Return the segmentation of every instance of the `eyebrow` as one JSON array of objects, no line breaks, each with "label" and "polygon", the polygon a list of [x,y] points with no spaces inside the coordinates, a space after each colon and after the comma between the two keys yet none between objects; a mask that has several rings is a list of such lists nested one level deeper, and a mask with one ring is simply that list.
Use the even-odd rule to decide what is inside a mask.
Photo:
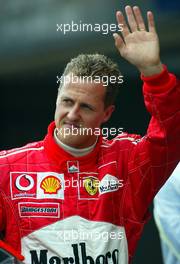
[{"label": "eyebrow", "polygon": [[[90,108],[90,109],[95,111],[97,109],[95,107],[89,104],[82,102],[81,101],[80,106],[84,106],[83,107],[85,106]],[[61,99],[64,100],[62,99],[67,99],[74,103],[74,100],[70,97],[66,96],[62,96]]]}]

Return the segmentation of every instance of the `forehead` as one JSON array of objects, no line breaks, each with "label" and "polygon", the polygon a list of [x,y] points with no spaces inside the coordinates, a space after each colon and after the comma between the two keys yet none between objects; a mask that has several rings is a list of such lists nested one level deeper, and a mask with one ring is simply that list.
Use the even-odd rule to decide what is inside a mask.
[{"label": "forehead", "polygon": [[85,100],[96,101],[103,100],[104,102],[104,99],[106,91],[106,87],[104,87],[102,83],[95,83],[94,81],[85,79],[82,77],[72,76],[72,74],[68,74],[70,75],[65,76],[64,81],[60,90],[59,96],[61,97],[65,96],[69,96],[76,100]]}]

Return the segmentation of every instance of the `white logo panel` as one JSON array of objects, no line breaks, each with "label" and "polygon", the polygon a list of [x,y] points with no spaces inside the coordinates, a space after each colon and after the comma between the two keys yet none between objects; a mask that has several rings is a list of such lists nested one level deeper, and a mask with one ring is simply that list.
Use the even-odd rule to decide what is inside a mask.
[{"label": "white logo panel", "polygon": [[120,180],[116,177],[110,174],[106,174],[100,182],[99,187],[99,193],[102,194],[106,193],[111,192],[117,191],[119,188],[123,186],[122,180]]},{"label": "white logo panel", "polygon": [[53,172],[38,172],[37,175],[37,199],[49,198],[64,199],[64,174],[60,174]]},{"label": "white logo panel", "polygon": [[25,264],[38,263],[44,263],[43,260],[47,260],[47,263],[54,263],[54,259],[58,263],[67,263],[67,259],[71,259],[71,263],[77,263],[81,264],[88,263],[107,263],[104,261],[108,260],[108,263],[114,264],[119,263],[128,264],[128,251],[126,235],[124,227],[105,222],[97,221],[90,221],[79,216],[73,216],[60,221],[58,221],[50,225],[41,228],[22,238],[21,243],[22,249],[22,253],[25,257]]}]

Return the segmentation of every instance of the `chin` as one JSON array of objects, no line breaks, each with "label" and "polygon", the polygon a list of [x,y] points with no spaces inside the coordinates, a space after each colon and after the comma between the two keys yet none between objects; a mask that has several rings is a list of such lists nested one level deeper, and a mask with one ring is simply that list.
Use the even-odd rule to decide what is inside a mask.
[{"label": "chin", "polygon": [[62,142],[63,143],[75,148],[83,148],[85,143],[86,142],[88,141],[84,140],[83,140],[78,137],[78,136],[73,135],[69,135],[64,137],[63,136],[60,138],[59,138]]}]

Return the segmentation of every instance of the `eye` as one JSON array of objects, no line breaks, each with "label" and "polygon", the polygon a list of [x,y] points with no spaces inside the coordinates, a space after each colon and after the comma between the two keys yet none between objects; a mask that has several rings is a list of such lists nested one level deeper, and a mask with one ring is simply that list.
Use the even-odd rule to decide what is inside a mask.
[{"label": "eye", "polygon": [[90,106],[84,105],[82,107],[87,109],[91,109],[88,107]]},{"label": "eye", "polygon": [[71,99],[65,98],[61,101],[66,105],[72,105],[73,103],[73,101]]},{"label": "eye", "polygon": [[81,107],[86,110],[89,110],[93,111],[93,109],[90,105],[86,104],[81,104]]}]

